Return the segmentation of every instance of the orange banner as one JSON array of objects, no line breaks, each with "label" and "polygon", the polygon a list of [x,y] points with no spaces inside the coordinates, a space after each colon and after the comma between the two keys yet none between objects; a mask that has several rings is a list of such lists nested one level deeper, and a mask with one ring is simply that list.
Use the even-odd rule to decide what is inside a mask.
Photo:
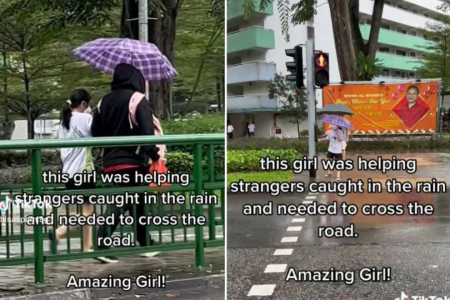
[{"label": "orange banner", "polygon": [[439,85],[438,82],[430,82],[426,83],[375,84],[358,84],[332,85],[323,88],[323,106],[331,104],[339,104],[344,105],[353,111],[354,115],[345,117],[351,122],[354,127],[353,134],[401,134],[414,133],[419,134],[432,133],[436,132],[437,122],[438,89]]}]

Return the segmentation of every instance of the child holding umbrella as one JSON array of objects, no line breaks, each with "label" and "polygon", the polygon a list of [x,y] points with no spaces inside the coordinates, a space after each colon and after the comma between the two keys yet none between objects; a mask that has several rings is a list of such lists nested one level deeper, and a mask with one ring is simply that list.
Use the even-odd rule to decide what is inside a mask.
[{"label": "child holding umbrella", "polygon": [[[321,141],[329,140],[330,142],[327,154],[327,159],[343,160],[341,159],[343,159],[341,142],[344,141],[344,135],[343,131],[339,129],[337,125],[332,125],[332,129],[326,133],[326,137],[319,139],[319,143]],[[331,170],[328,170],[326,175],[324,176],[327,177],[331,177],[332,173]],[[337,171],[337,175],[336,180],[339,181],[340,179],[340,171]]]}]

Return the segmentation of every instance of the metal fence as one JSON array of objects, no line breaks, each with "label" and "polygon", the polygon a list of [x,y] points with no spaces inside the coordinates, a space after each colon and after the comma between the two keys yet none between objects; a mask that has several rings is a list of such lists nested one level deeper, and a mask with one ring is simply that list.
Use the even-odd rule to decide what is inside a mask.
[{"label": "metal fence", "polygon": [[[51,225],[40,223],[33,226],[19,222],[9,222],[31,215],[35,217],[52,216],[55,221],[58,216],[76,213],[82,207],[73,205],[63,205],[57,208],[36,207],[29,209],[12,205],[7,209],[0,212],[0,266],[10,266],[34,263],[35,269],[35,283],[44,283],[44,262],[50,262],[83,259],[109,255],[130,255],[148,252],[156,252],[189,249],[195,249],[195,259],[197,267],[204,265],[204,247],[224,246],[225,226],[225,174],[216,172],[217,158],[215,147],[224,144],[225,136],[220,134],[203,134],[199,135],[175,135],[159,137],[148,136],[67,140],[60,139],[52,140],[33,140],[3,141],[0,145],[0,150],[31,150],[32,183],[0,186],[2,201],[7,195],[13,198],[17,195],[26,193],[32,195],[106,195],[148,192],[155,196],[156,202],[145,206],[146,216],[161,216],[168,215],[177,216],[179,221],[181,215],[189,213],[196,216],[205,216],[207,221],[206,226],[184,226],[179,223],[173,226],[146,226],[151,238],[158,237],[152,246],[136,247],[115,247],[110,250],[97,250],[97,228],[93,225],[93,252],[83,252],[82,227],[68,229],[66,240],[57,251],[44,241],[48,239],[48,231],[57,227],[56,221]],[[169,187],[150,188],[148,185],[129,188],[119,188],[100,182],[95,189],[66,191],[64,184],[43,184],[42,179],[41,150],[45,149],[81,147],[102,147],[152,145],[156,144],[177,145],[193,145],[193,168],[189,186],[173,184]],[[205,205],[190,202],[190,195],[201,195],[206,192],[219,198],[218,204]],[[160,194],[167,191],[175,195],[185,194],[186,203],[165,205],[161,201]],[[132,236],[137,246],[134,226],[120,226],[114,235],[123,237],[127,232]],[[105,209],[104,205],[94,205],[94,214],[103,214]],[[221,229],[221,236],[215,231]],[[136,214],[135,207],[132,213]]]}]

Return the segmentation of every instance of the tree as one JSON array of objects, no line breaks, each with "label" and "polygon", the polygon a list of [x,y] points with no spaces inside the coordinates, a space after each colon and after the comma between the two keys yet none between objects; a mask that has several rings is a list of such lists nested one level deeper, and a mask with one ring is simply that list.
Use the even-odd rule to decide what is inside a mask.
[{"label": "tree", "polygon": [[[224,31],[224,12],[225,8],[224,5],[224,1],[212,0],[212,7],[209,12],[210,16],[214,19],[214,24],[212,28],[208,42],[205,46],[204,53],[198,69],[195,83],[190,95],[184,111],[186,113],[192,101],[199,83],[205,63],[210,54],[211,50],[219,38],[223,37]],[[217,69],[214,70],[217,72]]]},{"label": "tree", "polygon": [[[5,84],[0,93],[6,100],[3,104],[8,111],[12,111],[15,115],[25,117],[28,124],[28,139],[34,139],[34,121],[41,115],[49,112],[56,108],[60,108],[70,93],[82,79],[89,78],[92,83],[102,77],[98,72],[94,73],[91,68],[77,60],[71,53],[74,43],[82,36],[86,38],[90,36],[87,28],[80,27],[76,28],[72,26],[58,32],[52,31],[52,38],[49,38],[48,25],[49,15],[42,12],[29,13],[26,17],[22,16],[5,14],[3,10],[0,19],[0,39],[5,45],[2,51],[5,58],[0,73],[0,78]],[[82,87],[88,89],[89,84]]]},{"label": "tree", "polygon": [[[448,15],[450,8],[448,5],[439,6],[439,8],[445,15],[439,15],[439,22],[428,22],[425,29],[420,30],[430,41],[426,46],[419,46],[427,52],[423,55],[422,64],[420,67],[416,67],[415,69],[420,78],[442,78],[442,89],[447,91],[450,87],[450,18]],[[442,93],[442,105],[444,100],[444,93]]]},{"label": "tree", "polygon": [[[173,82],[174,91],[187,90],[191,93],[195,85],[196,78],[194,74],[198,73],[197,60],[200,65],[204,54],[203,50],[210,37],[210,32],[214,24],[214,18],[207,18],[207,12],[212,16],[219,14],[224,15],[224,1],[211,0],[208,2],[196,0],[149,0],[149,16],[155,18],[149,20],[149,41],[157,45],[175,66],[180,74]],[[139,29],[138,25],[139,9],[138,0],[82,0],[78,1],[48,0],[13,0],[17,2],[10,10],[16,13],[32,11],[39,11],[50,13],[49,20],[52,30],[76,24],[92,26],[108,25],[117,28],[116,36],[139,39]],[[205,94],[214,95],[218,89],[215,88],[216,77],[224,78],[223,74],[217,77],[217,70],[223,70],[224,58],[224,40],[219,37],[215,45],[211,47],[203,67],[198,85],[194,88],[195,102],[198,98],[209,99]],[[170,94],[173,94],[170,83],[151,84],[151,93],[154,106],[159,116],[169,116],[171,112]],[[110,12],[119,10],[119,16],[114,15]],[[223,66],[217,67],[213,66],[221,63]],[[224,92],[224,87],[222,87],[222,99]],[[90,9],[82,9],[86,6]]]},{"label": "tree", "polygon": [[307,98],[304,91],[298,88],[291,82],[286,80],[286,77],[280,73],[281,74],[275,74],[274,78],[270,81],[267,87],[269,98],[279,101],[281,105],[280,114],[285,116],[289,118],[289,122],[297,125],[298,135],[300,139],[300,123],[304,120],[307,115]]},{"label": "tree", "polygon": [[[342,81],[373,80],[371,76],[374,72],[373,68],[377,65],[376,54],[384,4],[385,0],[374,0],[374,6],[372,15],[371,28],[368,41],[364,42],[359,26],[359,0],[334,0],[328,2],[330,11],[340,75]],[[287,41],[290,39],[289,32],[289,17],[292,13],[291,24],[296,25],[301,24],[313,18],[317,11],[317,0],[299,0],[290,7],[289,1],[278,0],[278,8],[282,25],[282,31]],[[244,19],[248,20],[255,9],[255,0],[245,0],[244,5],[245,15]],[[274,0],[260,0],[260,10],[264,9]],[[364,71],[368,68],[369,72]]]}]

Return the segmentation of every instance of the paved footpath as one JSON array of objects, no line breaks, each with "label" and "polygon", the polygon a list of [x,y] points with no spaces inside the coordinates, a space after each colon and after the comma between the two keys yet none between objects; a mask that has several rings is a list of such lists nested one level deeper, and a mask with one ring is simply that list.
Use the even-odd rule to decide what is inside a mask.
[{"label": "paved footpath", "polygon": [[[145,258],[137,256],[121,256],[119,262],[111,264],[102,264],[92,259],[77,260],[64,262],[51,262],[45,263],[45,285],[41,287],[34,284],[34,265],[7,267],[1,267],[0,278],[0,299],[12,297],[31,296],[47,293],[64,291],[70,274],[74,274],[77,278],[86,277],[106,277],[110,275],[117,277],[126,277],[135,278],[140,275],[152,275],[165,274],[167,281],[180,281],[176,288],[179,292],[170,294],[173,284],[167,283],[167,289],[162,290],[154,289],[149,292],[142,289],[136,289],[130,293],[139,297],[149,294],[156,297],[162,293],[173,295],[181,294],[203,295],[204,298],[194,298],[198,299],[222,299],[224,298],[208,298],[209,296],[224,293],[224,284],[220,289],[220,283],[214,287],[210,286],[201,290],[195,290],[198,285],[184,284],[184,280],[217,274],[224,275],[224,247],[205,249],[205,265],[202,269],[195,266],[195,254],[193,250],[162,252],[155,257]],[[93,298],[92,299],[120,299],[132,296],[122,292],[118,293],[110,290],[106,290],[106,296]],[[50,298],[65,300],[66,295],[59,298]],[[69,299],[91,299],[91,298],[71,298]],[[35,299],[50,300],[44,297]],[[119,298],[110,298],[114,296]]]},{"label": "paved footpath", "polygon": [[[450,193],[436,194],[420,194],[415,192],[408,194],[389,194],[385,190],[380,194],[349,194],[343,197],[332,194],[316,194],[308,192],[301,194],[286,194],[276,197],[259,194],[228,194],[227,271],[228,299],[238,300],[245,299],[271,299],[282,300],[345,299],[352,300],[371,299],[375,300],[396,299],[403,292],[410,296],[431,296],[450,297],[450,200]],[[329,204],[335,201],[358,205],[359,210],[365,204],[406,204],[412,200],[424,205],[430,204],[434,206],[435,212],[433,216],[366,216],[359,213],[354,216],[344,216],[340,213],[334,216],[317,216],[303,215],[243,216],[241,207],[245,204],[265,204],[272,200],[275,206],[279,204]],[[435,177],[448,182],[450,154],[412,154],[408,156],[418,159],[419,171],[412,175],[402,172],[390,172],[384,174],[377,172],[354,171],[342,173],[341,179],[366,179],[371,177],[380,180],[391,178],[402,178],[409,181],[429,179]],[[348,276],[348,285],[344,282],[310,282],[290,280],[286,281],[289,271],[294,272],[312,270],[330,270],[330,268],[356,272],[354,282]],[[348,226],[353,222],[359,238],[318,238],[318,226]],[[363,282],[358,275],[360,270],[366,267],[391,268],[390,280],[385,282]],[[319,171],[317,181],[325,181],[323,170]],[[294,180],[309,180],[300,176]]]}]

